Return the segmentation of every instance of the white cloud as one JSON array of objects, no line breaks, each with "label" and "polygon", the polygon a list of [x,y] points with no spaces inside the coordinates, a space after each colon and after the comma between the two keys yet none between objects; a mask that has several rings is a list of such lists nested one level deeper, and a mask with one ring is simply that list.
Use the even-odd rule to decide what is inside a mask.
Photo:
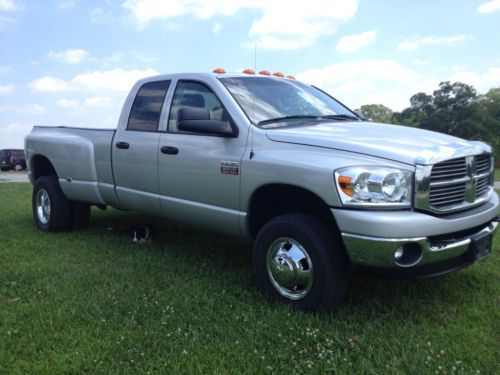
[{"label": "white cloud", "polygon": [[261,18],[254,22],[250,30],[250,35],[256,39],[260,47],[278,49],[281,43],[283,49],[299,48],[311,46],[320,36],[333,34],[341,23],[345,22],[352,18],[357,11],[357,0],[331,0],[327,2],[320,0],[310,0],[306,2],[298,1],[272,1],[265,3],[264,14]]},{"label": "white cloud", "polygon": [[70,90],[70,84],[64,80],[54,77],[46,76],[34,80],[28,84],[32,91],[37,92],[62,92]]},{"label": "white cloud", "polygon": [[10,84],[4,85],[0,84],[0,95],[4,95],[9,93],[12,92],[15,88],[16,87],[12,84]]},{"label": "white cloud", "polygon": [[0,65],[0,74],[5,74],[10,73],[14,70],[13,69],[11,66],[1,65]]},{"label": "white cloud", "polygon": [[306,2],[299,0],[276,0],[272,1],[260,0],[235,0],[231,1],[221,0],[206,1],[202,0],[175,0],[166,2],[162,0],[126,0],[123,6],[132,13],[139,26],[143,27],[147,23],[154,20],[169,20],[180,15],[191,15],[200,19],[208,19],[216,15],[229,16],[242,9],[255,9],[262,12],[262,16],[254,21],[249,31],[249,35],[254,40],[246,45],[253,45],[253,41],[258,42],[261,48],[276,49],[295,49],[310,46],[321,36],[333,34],[341,23],[346,22],[354,16],[357,10],[357,0],[331,0],[327,2],[323,0],[310,0]]},{"label": "white cloud", "polygon": [[495,11],[500,10],[500,0],[491,0],[486,2],[479,5],[476,9],[478,13],[490,13]]},{"label": "white cloud", "polygon": [[363,32],[359,34],[341,37],[336,47],[337,51],[344,53],[354,53],[358,51],[362,48],[375,41],[377,36],[377,30]]},{"label": "white cloud", "polygon": [[213,0],[209,1],[199,0],[173,0],[169,1],[159,0],[126,0],[123,5],[125,9],[131,11],[138,24],[142,26],[151,21],[156,20],[164,20],[186,14],[191,14],[201,19],[207,19],[217,15],[223,15],[228,16],[243,8],[259,8],[263,6],[265,2],[264,0],[234,0],[230,1],[224,0]]},{"label": "white cloud", "polygon": [[0,149],[7,148],[24,148],[24,136],[28,134],[32,130],[32,125],[25,123],[16,122],[14,123],[4,124],[0,124]]},{"label": "white cloud", "polygon": [[393,60],[359,59],[334,64],[318,69],[312,69],[297,75],[297,79],[316,85],[330,93],[352,108],[359,108],[362,104],[381,103],[395,110],[401,110],[409,105],[409,98],[418,91],[431,90],[436,87],[438,82],[427,79],[412,69],[408,68]]},{"label": "white cloud", "polygon": [[64,99],[61,99],[57,100],[56,104],[57,106],[65,109],[74,108],[78,107],[80,104],[77,100],[62,98]]},{"label": "white cloud", "polygon": [[455,71],[450,78],[451,81],[459,81],[464,83],[473,85],[479,92],[485,92],[491,88],[500,86],[500,65],[489,68],[486,72],[479,73],[468,70]]},{"label": "white cloud", "polygon": [[69,81],[54,77],[47,76],[36,79],[27,85],[35,92],[58,92],[86,90],[98,93],[103,91],[110,92],[127,93],[134,83],[140,79],[159,74],[154,70],[149,68],[144,70],[132,69],[133,70],[116,69],[104,71],[95,71],[88,73],[79,74]]},{"label": "white cloud", "polygon": [[[104,23],[111,22],[115,17],[112,11],[110,10],[106,10],[99,6],[90,11],[90,18],[91,22],[96,23]],[[108,4],[110,3],[110,0],[107,0]]]},{"label": "white cloud", "polygon": [[494,87],[500,87],[500,65],[495,65],[482,72],[471,71],[464,65],[458,65],[450,67],[449,76],[440,76],[436,78],[405,66],[394,60],[358,59],[330,65],[319,69],[312,69],[297,75],[297,79],[316,85],[330,93],[352,108],[358,108],[364,104],[373,104],[378,103],[383,104],[394,110],[402,110],[410,105],[409,100],[411,96],[419,92],[431,93],[437,89],[440,81],[458,81],[473,85],[479,93],[483,93]]},{"label": "white cloud", "polygon": [[461,43],[465,42],[471,39],[471,37],[463,34],[454,35],[443,37],[428,36],[406,40],[399,43],[398,46],[399,49],[409,51],[432,45],[445,46],[454,46]]},{"label": "white cloud", "polygon": [[61,1],[58,6],[58,9],[63,11],[68,10],[70,10],[74,8],[76,4],[74,0],[63,0],[65,1]]},{"label": "white cloud", "polygon": [[0,0],[0,10],[3,11],[13,11],[19,9],[19,7],[17,6],[13,0]]},{"label": "white cloud", "polygon": [[5,29],[19,22],[18,21],[18,20],[14,18],[5,16],[2,14],[0,14],[0,30],[3,29]]},{"label": "white cloud", "polygon": [[52,59],[58,61],[68,64],[78,64],[82,62],[89,55],[88,51],[81,49],[68,49],[68,50],[57,52],[50,51],[47,56]]},{"label": "white cloud", "polygon": [[96,97],[92,97],[88,98],[84,101],[85,106],[92,108],[108,108],[114,106],[115,102],[114,101],[111,97],[107,97],[97,96]]},{"label": "white cloud", "polygon": [[35,104],[23,105],[25,106],[15,105],[8,105],[0,107],[0,113],[6,113],[13,114],[11,113],[22,114],[38,114],[45,113],[46,111],[46,107],[37,103],[33,103]]},{"label": "white cloud", "polygon": [[19,112],[29,114],[38,114],[45,113],[46,109],[46,107],[42,105],[35,103],[36,104],[31,104],[24,107],[20,108]]},{"label": "white cloud", "polygon": [[71,80],[72,84],[84,88],[92,90],[99,90],[123,92],[129,91],[133,84],[140,79],[159,74],[154,70],[149,68],[145,70],[131,69],[133,70],[116,69],[105,71],[96,71],[88,73],[80,74],[75,77]]},{"label": "white cloud", "polygon": [[219,23],[215,23],[212,28],[212,32],[215,34],[218,34],[222,28],[222,25]]}]

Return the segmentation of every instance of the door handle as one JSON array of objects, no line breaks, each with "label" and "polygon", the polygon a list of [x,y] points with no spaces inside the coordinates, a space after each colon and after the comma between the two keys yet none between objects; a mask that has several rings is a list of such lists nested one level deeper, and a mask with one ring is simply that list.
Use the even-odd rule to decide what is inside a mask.
[{"label": "door handle", "polygon": [[121,149],[129,149],[130,146],[129,143],[125,142],[118,142],[114,145],[118,148]]},{"label": "door handle", "polygon": [[161,147],[161,151],[164,155],[165,154],[175,155],[179,153],[179,149],[175,147],[167,146],[163,146]]}]

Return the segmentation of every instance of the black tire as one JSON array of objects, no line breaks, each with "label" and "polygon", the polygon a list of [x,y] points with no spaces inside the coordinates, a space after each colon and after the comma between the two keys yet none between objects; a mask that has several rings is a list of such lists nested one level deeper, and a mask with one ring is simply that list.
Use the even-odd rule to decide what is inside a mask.
[{"label": "black tire", "polygon": [[[302,310],[311,311],[336,308],[343,300],[348,285],[350,264],[339,235],[322,221],[311,215],[296,213],[282,215],[271,220],[259,231],[254,247],[253,258],[254,269],[260,289],[265,296],[272,300],[290,304]],[[295,263],[307,271],[312,266],[312,276],[307,277],[307,286],[296,285],[289,290],[279,286],[279,276],[275,278],[271,276],[273,267],[267,264],[278,264],[274,255],[269,258],[274,260],[268,262],[268,254],[274,254],[273,249],[280,246],[284,238],[290,240],[280,249],[285,249],[293,244],[298,245],[300,249],[305,250],[308,261]],[[291,292],[292,297],[282,294]],[[303,295],[298,298],[294,293]],[[279,270],[283,270],[283,267],[278,266]],[[287,264],[285,259],[285,270]]]},{"label": "black tire", "polygon": [[85,203],[81,202],[71,201],[71,224],[70,228],[74,230],[81,230],[87,228],[90,220],[91,208],[90,204]]},{"label": "black tire", "polygon": [[[71,206],[70,202],[65,196],[60,187],[58,180],[56,176],[43,176],[38,178],[34,186],[32,198],[32,209],[35,222],[38,228],[43,231],[54,232],[61,231],[69,229],[71,222]],[[46,220],[42,220],[43,213],[39,214],[37,199],[43,196],[46,192],[47,197],[48,195],[50,211],[48,215],[44,216]]]}]

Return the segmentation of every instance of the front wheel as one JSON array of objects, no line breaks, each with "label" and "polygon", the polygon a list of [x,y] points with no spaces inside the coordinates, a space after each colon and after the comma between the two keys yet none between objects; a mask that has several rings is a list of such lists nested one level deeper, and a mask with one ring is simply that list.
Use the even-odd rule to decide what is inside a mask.
[{"label": "front wheel", "polygon": [[15,171],[21,171],[23,170],[23,166],[20,164],[16,164],[14,168]]},{"label": "front wheel", "polygon": [[259,286],[264,295],[272,300],[288,303],[302,310],[332,309],[337,307],[344,297],[348,282],[349,274],[349,262],[341,242],[332,229],[316,217],[310,215],[298,214],[286,214],[275,218],[268,222],[259,232],[254,247],[254,268]]},{"label": "front wheel", "polygon": [[71,207],[70,202],[65,196],[60,187],[57,177],[53,176],[43,176],[38,178],[34,186],[32,198],[32,208],[33,214],[37,227],[44,231],[54,232],[69,229],[71,222]]}]

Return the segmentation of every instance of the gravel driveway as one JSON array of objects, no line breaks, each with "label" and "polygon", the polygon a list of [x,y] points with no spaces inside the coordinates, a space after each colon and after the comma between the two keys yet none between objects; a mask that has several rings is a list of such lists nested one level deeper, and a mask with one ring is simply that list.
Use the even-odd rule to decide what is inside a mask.
[{"label": "gravel driveway", "polygon": [[27,173],[22,173],[4,172],[0,172],[0,182],[29,182],[28,178]]}]

